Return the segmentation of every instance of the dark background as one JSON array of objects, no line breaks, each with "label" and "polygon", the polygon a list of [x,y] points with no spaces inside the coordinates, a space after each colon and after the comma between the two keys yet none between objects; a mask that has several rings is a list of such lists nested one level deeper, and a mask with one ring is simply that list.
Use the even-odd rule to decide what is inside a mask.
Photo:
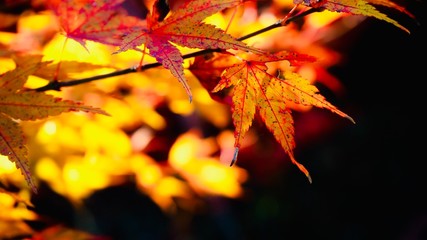
[{"label": "dark background", "polygon": [[[313,178],[313,184],[309,185],[295,167],[286,170],[266,187],[254,184],[257,192],[250,203],[245,203],[246,211],[252,212],[245,219],[247,228],[252,234],[245,235],[245,239],[387,239],[418,240],[427,239],[427,206],[425,170],[426,162],[425,147],[425,121],[423,117],[426,103],[424,85],[427,80],[426,69],[426,38],[425,3],[419,2],[407,7],[417,16],[421,26],[416,26],[408,20],[409,35],[390,24],[372,18],[365,21],[353,31],[330,45],[344,54],[346,60],[329,71],[337,76],[346,88],[346,95],[342,97],[327,96],[328,92],[319,86],[328,98],[356,120],[355,126],[320,110],[298,115],[296,119],[296,134],[304,134],[305,123],[316,124],[316,121],[305,121],[306,117],[318,120],[325,118],[337,125],[335,129],[313,139],[307,144],[297,142],[296,158],[310,170]],[[406,18],[396,18],[405,23]]]},{"label": "dark background", "polygon": [[[372,18],[365,21],[355,29],[330,45],[343,53],[346,58],[344,62],[330,69],[330,72],[337,76],[346,88],[346,96],[334,98],[333,94],[329,95],[325,88],[319,87],[328,98],[357,122],[353,125],[322,110],[316,110],[296,116],[297,145],[296,156],[311,172],[314,184],[309,185],[295,167],[288,168],[267,186],[254,183],[256,194],[250,201],[243,204],[250,213],[245,217],[246,239],[384,239],[417,240],[427,239],[427,206],[425,170],[426,163],[425,148],[425,122],[423,117],[426,103],[424,85],[427,79],[426,70],[426,38],[425,3],[418,2],[407,7],[417,16],[421,25],[417,26],[403,18],[396,18],[412,31],[409,35],[390,24]],[[308,124],[320,124],[325,118],[334,124],[335,128],[304,142],[304,135]]]},{"label": "dark background", "polygon": [[[425,3],[417,3],[413,11],[422,25],[416,26],[408,21],[411,34],[407,34],[390,24],[374,19],[368,19],[350,33],[330,45],[344,54],[346,61],[328,70],[342,82],[346,90],[345,96],[336,97],[319,84],[322,93],[342,110],[354,118],[355,125],[326,111],[316,110],[301,114],[295,113],[296,137],[297,141],[296,158],[308,168],[313,178],[311,186],[296,167],[285,163],[271,163],[272,159],[265,153],[265,159],[257,159],[258,165],[239,160],[241,165],[249,168],[257,178],[247,184],[251,192],[245,202],[237,203],[234,210],[238,216],[239,239],[326,239],[355,240],[381,239],[418,240],[427,239],[427,206],[425,168],[427,158],[425,154],[425,139],[426,129],[424,117],[426,91],[423,86],[427,80],[425,23]],[[260,162],[269,166],[260,168]],[[222,235],[221,239],[233,239]],[[248,159],[254,155],[248,154]]]}]

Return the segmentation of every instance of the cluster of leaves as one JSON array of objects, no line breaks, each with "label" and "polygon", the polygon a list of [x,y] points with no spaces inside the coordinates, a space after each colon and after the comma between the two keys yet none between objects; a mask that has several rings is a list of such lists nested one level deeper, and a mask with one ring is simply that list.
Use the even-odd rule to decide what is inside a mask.
[{"label": "cluster of leaves", "polygon": [[108,115],[105,111],[87,106],[81,103],[54,97],[43,92],[26,91],[23,87],[29,75],[35,74],[36,71],[47,66],[48,62],[41,62],[41,57],[39,58],[33,56],[15,61],[16,68],[5,73],[1,79],[0,99],[2,106],[0,111],[1,141],[1,154],[6,156],[20,168],[25,178],[32,190],[36,193],[37,189],[31,175],[27,158],[28,153],[26,148],[24,135],[19,125],[15,120],[33,120],[40,119],[61,114],[61,113],[71,111],[82,111]]},{"label": "cluster of leaves", "polygon": [[[231,156],[231,166],[237,159],[238,153],[256,116],[260,118],[295,165],[311,180],[308,170],[295,159],[294,121],[290,110],[296,106],[306,106],[326,109],[354,123],[353,119],[325,99],[311,82],[297,71],[300,67],[318,61],[316,57],[287,49],[280,49],[272,52],[267,49],[252,46],[242,41],[248,38],[278,27],[286,26],[294,19],[301,18],[313,12],[327,11],[372,17],[388,22],[405,31],[410,31],[374,7],[379,5],[395,9],[414,18],[406,9],[387,0],[376,1],[353,0],[293,1],[294,7],[289,14],[272,25],[245,37],[237,38],[223,29],[205,21],[211,16],[229,9],[243,7],[248,2],[241,0],[211,0],[169,1],[170,11],[165,14],[160,1],[155,0],[148,14],[144,19],[129,15],[122,6],[123,0],[106,0],[60,1],[50,0],[43,3],[46,9],[52,13],[61,33],[65,36],[64,49],[73,42],[65,39],[73,39],[91,55],[95,55],[90,44],[98,44],[112,49],[111,56],[119,57],[130,52],[136,52],[140,58],[138,66],[110,73],[71,80],[72,72],[105,70],[118,67],[111,64],[92,64],[82,61],[58,61],[46,60],[46,55],[13,50],[10,46],[5,46],[0,53],[12,60],[13,68],[3,73],[0,79],[0,154],[7,157],[9,161],[14,162],[35,194],[37,187],[30,170],[28,144],[21,126],[29,121],[55,119],[49,122],[57,126],[65,123],[71,125],[75,132],[87,136],[86,130],[79,125],[58,116],[67,112],[78,112],[87,114],[85,120],[92,123],[93,129],[102,121],[109,123],[111,132],[105,139],[94,140],[85,147],[59,141],[56,146],[74,153],[82,151],[85,159],[90,159],[93,152],[100,152],[95,158],[103,157],[105,153],[116,150],[115,157],[131,159],[124,169],[109,169],[141,177],[144,187],[160,205],[165,204],[156,193],[161,187],[154,189],[147,179],[139,173],[141,166],[165,176],[170,176],[156,166],[148,156],[131,151],[131,142],[126,138],[120,143],[121,134],[111,129],[111,123],[104,117],[119,118],[131,113],[117,112],[118,105],[111,100],[92,101],[93,104],[83,103],[82,99],[68,99],[63,87],[78,85],[100,79],[138,72],[161,66],[169,72],[182,86],[190,103],[198,102],[193,91],[207,90],[212,99],[231,107],[231,117],[234,128],[234,145]],[[169,163],[173,169],[183,175],[195,190],[228,196],[207,181],[203,182],[197,176],[201,170],[193,160],[210,154],[198,154],[193,143],[201,141],[193,133],[180,137],[170,152]],[[145,124],[154,129],[160,129],[163,121],[152,108],[154,103],[144,105],[140,103],[148,100],[121,98],[128,105],[132,105],[152,116],[152,120],[139,116]],[[47,84],[31,88],[27,82],[35,77],[48,80]],[[125,150],[116,149],[102,141],[108,141],[108,137],[114,137]],[[217,165],[215,160],[209,159],[210,169],[217,171],[232,171]],[[243,179],[244,173],[226,172],[236,178],[228,183],[236,184]],[[48,94],[48,90],[62,90],[62,98]],[[198,83],[190,83],[187,70],[192,73]],[[40,175],[47,181],[58,181],[52,176]],[[173,180],[176,189],[185,189],[180,182]],[[55,158],[54,154],[43,152],[43,157]],[[186,69],[185,59],[194,58]],[[175,195],[187,196],[188,192],[183,190]],[[190,163],[194,172],[184,170]],[[102,134],[91,129],[91,134],[98,136]],[[155,62],[143,64],[150,57]],[[51,161],[44,159],[44,164],[49,165]],[[125,123],[117,124],[121,127],[128,127]],[[189,49],[199,50],[184,54]],[[58,187],[59,193],[67,191]],[[55,60],[61,59],[63,52]],[[241,171],[236,166],[233,171]],[[99,88],[93,91],[96,95]]]},{"label": "cluster of leaves", "polygon": [[[297,73],[288,70],[275,75],[268,72],[267,62],[288,61],[293,65],[316,61],[314,57],[287,51],[272,53],[248,45],[217,27],[203,22],[208,17],[225,9],[239,6],[245,3],[241,0],[187,1],[180,7],[172,11],[163,20],[158,1],[154,2],[153,8],[144,20],[128,15],[120,7],[122,0],[107,1],[95,0],[74,2],[75,1],[48,1],[49,9],[53,10],[66,37],[75,40],[85,47],[88,40],[119,47],[115,54],[132,49],[141,51],[152,56],[180,82],[186,91],[191,103],[193,96],[184,73],[183,56],[175,44],[189,48],[221,50],[230,58],[238,59],[238,62],[228,61],[231,65],[223,67],[218,84],[210,91],[217,92],[232,87],[230,93],[232,97],[232,117],[235,128],[235,152],[232,164],[236,159],[241,143],[252,123],[255,113],[258,112],[268,128],[296,165],[309,177],[308,171],[294,159],[293,150],[295,148],[293,122],[288,102],[324,108],[353,121],[349,116],[339,110],[318,93],[318,89]],[[30,91],[23,88],[27,78],[38,70],[47,66],[49,62],[42,62],[40,56],[16,60],[16,68],[4,74],[1,80],[1,154],[6,156],[20,168],[28,183],[36,193],[35,184],[31,179],[24,139],[16,120],[35,120],[69,111],[82,111],[108,115],[103,110],[89,107],[73,101],[56,98],[41,92]],[[295,1],[296,6],[302,4],[313,8],[375,17],[393,24],[409,33],[406,28],[376,9],[372,4],[379,4],[397,9],[413,17],[403,8],[389,1],[377,1],[367,2],[360,0],[334,1]],[[202,66],[192,65],[190,69],[195,71]],[[230,50],[238,50],[232,54]],[[200,78],[201,83],[205,80]]]}]

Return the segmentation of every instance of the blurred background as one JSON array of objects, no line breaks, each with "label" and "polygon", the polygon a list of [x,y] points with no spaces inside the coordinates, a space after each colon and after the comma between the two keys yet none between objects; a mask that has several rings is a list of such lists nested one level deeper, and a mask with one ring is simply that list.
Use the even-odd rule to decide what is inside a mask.
[{"label": "blurred background", "polygon": [[[361,239],[427,240],[427,218],[424,140],[426,129],[423,117],[426,74],[426,4],[420,1],[398,2],[415,16],[419,24],[402,12],[386,9],[388,15],[410,30],[410,35],[387,22],[376,19],[321,12],[247,40],[248,44],[271,50],[290,49],[320,57],[320,63],[301,67],[299,73],[314,83],[325,98],[355,120],[355,124],[324,109],[295,107],[293,111],[296,143],[295,158],[307,168],[313,180],[311,184],[292,162],[261,121],[257,118],[247,136],[234,166],[228,167],[234,149],[233,127],[227,105],[213,100],[191,71],[186,72],[194,93],[194,102],[190,105],[181,85],[165,70],[160,68],[119,76],[48,93],[62,97],[85,101],[88,105],[101,107],[114,116],[110,117],[70,113],[38,121],[22,123],[29,145],[31,166],[40,188],[37,195],[31,193],[19,172],[5,158],[0,161],[0,239],[174,239],[178,240],[213,239]],[[111,55],[112,47],[87,41],[87,51],[74,41],[65,42],[53,15],[42,13],[44,1],[24,2],[2,1],[1,12],[17,18],[0,31],[2,72],[13,69],[10,56],[13,52],[43,54],[44,60],[63,61],[58,79],[81,78],[105,73],[139,64],[141,53],[132,51]],[[206,19],[235,36],[241,36],[274,23],[292,8],[291,1],[255,1],[236,11],[226,11]],[[127,1],[124,6],[135,16],[145,16],[149,2]],[[47,71],[29,80],[29,86],[42,85]],[[145,56],[143,61],[154,62],[152,58]],[[179,48],[185,53],[192,50]],[[188,60],[187,67],[195,60]],[[234,14],[235,19],[227,25]]]}]

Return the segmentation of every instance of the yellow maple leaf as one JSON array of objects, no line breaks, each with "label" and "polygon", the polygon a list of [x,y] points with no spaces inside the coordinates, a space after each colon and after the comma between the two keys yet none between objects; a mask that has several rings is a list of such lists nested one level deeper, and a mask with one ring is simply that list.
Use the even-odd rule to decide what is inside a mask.
[{"label": "yellow maple leaf", "polygon": [[374,5],[380,5],[391,8],[395,9],[406,14],[412,18],[415,17],[410,13],[403,7],[390,1],[386,0],[327,0],[294,0],[294,4],[301,4],[312,7],[317,8],[321,8],[326,9],[333,12],[338,12],[349,13],[355,15],[361,15],[369,17],[374,17],[392,24],[408,33],[411,33],[408,29],[395,20],[391,18],[384,13],[378,10]]},{"label": "yellow maple leaf", "polygon": [[81,103],[54,97],[43,92],[29,91],[24,88],[27,78],[41,68],[47,65],[49,62],[40,62],[40,57],[31,58],[27,57],[25,61],[20,62],[15,69],[7,72],[0,78],[0,154],[8,157],[10,161],[15,163],[20,170],[31,189],[36,193],[37,189],[34,181],[31,175],[27,156],[28,151],[25,145],[25,138],[17,120],[34,120],[48,117],[58,115],[64,112],[77,111],[89,112],[107,115],[109,114],[100,109],[86,106]]}]

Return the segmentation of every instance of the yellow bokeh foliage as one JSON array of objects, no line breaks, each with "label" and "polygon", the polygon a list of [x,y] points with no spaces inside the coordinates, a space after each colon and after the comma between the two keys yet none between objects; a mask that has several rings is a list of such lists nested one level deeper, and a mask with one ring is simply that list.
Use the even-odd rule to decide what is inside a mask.
[{"label": "yellow bokeh foliage", "polygon": [[[194,59],[184,59],[184,73],[193,94],[193,102],[188,102],[188,96],[182,85],[167,69],[160,67],[110,77],[70,87],[64,87],[57,91],[50,90],[46,92],[61,98],[80,101],[89,106],[101,108],[111,116],[74,112],[39,120],[20,123],[27,139],[31,169],[37,181],[47,183],[51,189],[77,205],[96,191],[127,182],[135,184],[142,193],[148,195],[164,212],[173,213],[177,207],[193,210],[204,197],[218,196],[228,198],[240,198],[245,196],[244,184],[250,177],[248,172],[236,165],[229,167],[234,153],[234,134],[230,127],[232,123],[230,106],[213,100],[209,93],[188,69]],[[17,17],[17,33],[0,31],[0,44],[9,47],[7,51],[0,48],[0,73],[15,69],[15,64],[12,58],[13,53],[38,54],[43,56],[43,61],[52,61],[45,68],[29,78],[25,86],[29,88],[38,88],[53,80],[66,81],[113,73],[120,69],[128,69],[156,62],[155,58],[142,51],[143,45],[137,50],[131,50],[114,54],[118,47],[85,40],[85,47],[60,33],[58,25],[51,10],[36,13],[32,12]],[[246,45],[276,51],[287,49],[315,56],[320,61],[299,67],[296,71],[313,83],[322,79],[319,69],[325,69],[341,60],[339,55],[323,46],[323,42],[331,40],[334,31],[324,33],[332,23],[344,15],[324,12],[307,16],[302,26],[291,23],[286,27],[274,29],[245,40]],[[1,235],[4,231],[14,235],[34,233],[22,220],[34,220],[38,216],[28,209],[30,194],[24,179],[14,164],[4,156],[0,156],[0,238],[9,236]],[[269,8],[260,11],[254,3],[248,2],[241,6],[214,14],[203,21],[208,24],[212,24],[237,38],[269,26],[284,17],[283,10],[294,6],[290,0],[273,0],[276,12]],[[154,144],[157,137],[165,128],[179,131],[169,149],[163,149],[167,159],[157,159],[146,152],[149,145]],[[207,122],[218,129],[214,136],[204,137],[201,131],[201,122]],[[331,76],[322,82],[338,93],[342,90],[342,86]],[[169,121],[167,113],[180,116],[189,129],[181,130],[176,122]],[[259,139],[250,130],[240,148],[251,146]],[[23,189],[15,196],[8,192],[3,194],[1,186],[15,185]],[[283,63],[269,63],[272,74],[291,67]],[[183,55],[199,50],[176,46]],[[290,108],[306,112],[310,107],[293,104]],[[55,234],[61,228],[52,228]],[[342,29],[336,34],[342,34],[346,29]]]}]

